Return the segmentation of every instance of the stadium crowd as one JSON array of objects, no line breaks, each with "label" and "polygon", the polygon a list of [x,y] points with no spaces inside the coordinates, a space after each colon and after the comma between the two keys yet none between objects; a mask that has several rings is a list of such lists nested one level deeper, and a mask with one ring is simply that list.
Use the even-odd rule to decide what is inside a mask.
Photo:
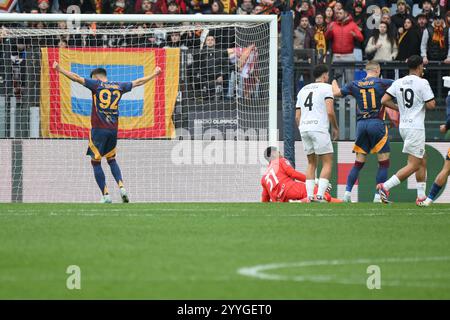
[{"label": "stadium crowd", "polygon": [[[289,0],[294,17],[294,48],[298,50],[305,49],[315,49],[320,61],[331,55],[334,61],[360,61],[364,59],[379,61],[404,61],[410,56],[416,54],[421,55],[425,61],[442,61],[450,64],[450,36],[450,0]],[[19,0],[13,11],[32,13],[69,13],[78,12],[85,13],[142,14],[279,14],[286,6],[285,0]],[[190,48],[197,47],[200,41],[200,33],[187,32],[182,34],[178,33],[162,33],[146,39],[145,47],[171,47],[178,46]],[[61,46],[80,46],[79,39],[66,37],[57,42]],[[125,46],[134,44],[119,38],[101,46]],[[225,50],[229,44],[217,43],[220,48]],[[44,23],[36,23],[33,27],[40,28],[45,27]],[[66,28],[63,24],[58,27]],[[145,28],[146,24],[138,27]],[[83,45],[89,45],[89,41]]]},{"label": "stadium crowd", "polygon": [[[319,62],[330,58],[335,62],[350,62],[366,60],[374,60],[379,62],[404,61],[411,55],[422,55],[426,64],[430,61],[439,61],[450,65],[450,0],[291,0],[290,5],[294,18],[294,48],[297,52],[314,49]],[[198,78],[194,82],[208,84],[202,90],[202,96],[211,96],[218,86],[231,93],[226,83],[229,81],[233,56],[232,50],[236,48],[234,30],[205,33],[201,26],[196,30],[188,29],[181,31],[165,31],[165,24],[142,24],[128,25],[122,24],[114,27],[139,29],[154,28],[154,33],[137,36],[127,37],[120,33],[100,37],[95,34],[95,29],[102,28],[101,24],[85,24],[82,28],[93,29],[89,36],[76,34],[53,37],[41,37],[39,45],[67,47],[125,47],[129,46],[152,47],[178,47],[196,50],[192,65],[198,71],[189,76]],[[19,0],[13,11],[31,13],[77,13],[152,14],[277,14],[286,9],[286,0]],[[39,22],[29,25],[33,28],[67,28],[66,22],[60,22],[57,26]],[[353,79],[354,70],[349,69],[340,71],[346,81]],[[19,39],[17,45],[19,57],[21,48],[25,48],[27,44]],[[0,45],[4,42],[0,37]]]}]

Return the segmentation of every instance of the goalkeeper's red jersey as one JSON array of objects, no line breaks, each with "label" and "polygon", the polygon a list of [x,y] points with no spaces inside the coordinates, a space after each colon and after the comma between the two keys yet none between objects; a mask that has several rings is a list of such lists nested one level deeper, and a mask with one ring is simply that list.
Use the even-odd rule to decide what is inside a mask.
[{"label": "goalkeeper's red jersey", "polygon": [[285,158],[280,158],[275,160],[271,161],[266,171],[261,180],[261,184],[263,189],[262,196],[262,202],[284,202],[289,200],[287,196],[290,189],[295,188],[298,183],[294,180],[305,182],[307,176],[295,170]]}]

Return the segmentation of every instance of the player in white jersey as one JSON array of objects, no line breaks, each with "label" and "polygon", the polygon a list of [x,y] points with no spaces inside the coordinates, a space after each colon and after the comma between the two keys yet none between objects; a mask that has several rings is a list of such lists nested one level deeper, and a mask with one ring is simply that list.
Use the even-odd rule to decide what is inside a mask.
[{"label": "player in white jersey", "polygon": [[426,187],[425,134],[425,128],[424,124],[425,116],[425,109],[434,109],[436,104],[433,92],[427,80],[422,78],[423,72],[423,60],[421,56],[414,55],[409,58],[407,62],[409,69],[409,75],[395,81],[387,90],[381,102],[388,107],[393,109],[397,109],[397,105],[393,102],[394,97],[397,101],[400,117],[399,128],[401,137],[404,141],[403,152],[408,154],[408,160],[407,165],[402,168],[394,175],[384,183],[378,184],[377,188],[380,192],[381,199],[384,203],[388,203],[389,190],[398,185],[414,173],[416,174],[417,186],[417,196],[416,203],[420,202],[426,199],[425,191]]},{"label": "player in white jersey", "polygon": [[[326,82],[329,82],[328,66],[321,64],[315,67],[313,71],[315,82],[307,85],[302,88],[298,94],[297,98],[296,113],[296,122],[299,127],[301,137],[308,161],[308,166],[306,172],[306,190],[309,201],[326,202],[324,198],[324,194],[329,184],[329,180],[331,176],[333,161],[333,148],[329,132],[329,127],[331,122],[333,139],[337,139],[339,134],[336,116],[334,110],[334,104],[332,86]],[[317,166],[317,155],[322,163],[322,168],[319,179],[316,197],[314,197],[315,173]]]}]

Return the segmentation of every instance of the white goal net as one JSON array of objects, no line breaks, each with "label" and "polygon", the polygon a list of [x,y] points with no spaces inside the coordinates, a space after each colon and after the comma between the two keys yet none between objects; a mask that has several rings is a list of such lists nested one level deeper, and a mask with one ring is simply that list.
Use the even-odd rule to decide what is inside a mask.
[{"label": "white goal net", "polygon": [[[262,152],[270,141],[275,142],[276,122],[276,17],[218,17],[213,22],[211,17],[191,16],[151,16],[65,15],[24,15],[0,14],[0,165],[4,181],[0,184],[0,202],[97,202],[101,196],[87,151],[89,145],[94,157],[103,156],[102,166],[113,202],[120,202],[118,186],[105,159],[115,154],[131,202],[177,201],[259,201],[259,178],[263,161]],[[54,68],[55,62],[63,69],[89,80],[92,69],[101,68],[106,69],[108,81],[125,83],[150,75],[159,67],[162,72],[150,81],[122,95],[111,91],[97,95],[85,86],[68,78]],[[91,137],[92,113],[104,107],[119,109],[117,150],[112,150],[113,140],[99,141]]]}]

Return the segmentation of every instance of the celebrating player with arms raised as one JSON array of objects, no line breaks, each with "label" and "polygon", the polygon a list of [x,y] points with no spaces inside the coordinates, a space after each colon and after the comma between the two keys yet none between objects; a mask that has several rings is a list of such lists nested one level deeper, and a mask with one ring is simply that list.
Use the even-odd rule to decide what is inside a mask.
[{"label": "celebrating player with arms raised", "polygon": [[80,84],[91,90],[93,99],[91,115],[91,129],[87,154],[90,155],[96,181],[102,193],[101,203],[112,203],[106,184],[105,177],[101,164],[101,159],[105,157],[110,167],[112,173],[120,189],[121,197],[123,202],[129,202],[129,198],[123,184],[121,171],[115,159],[118,129],[119,107],[119,101],[125,93],[130,91],[135,87],[143,85],[161,73],[161,69],[157,66],[153,74],[130,82],[122,82],[108,81],[106,69],[98,68],[93,70],[90,75],[91,79],[84,78],[75,73],[66,70],[59,66],[58,62],[54,62],[53,68],[71,80]]},{"label": "celebrating player with arms raised", "polygon": [[422,57],[415,55],[409,58],[407,62],[409,69],[409,75],[399,79],[394,82],[383,97],[381,102],[388,107],[395,109],[397,108],[393,101],[394,97],[397,101],[400,117],[400,125],[399,123],[400,134],[404,142],[403,153],[408,153],[408,163],[387,181],[377,185],[382,201],[388,203],[389,190],[398,185],[414,173],[415,173],[417,182],[417,197],[416,204],[425,200],[426,178],[425,143],[425,108],[430,109],[434,109],[436,104],[433,92],[427,80],[422,78],[424,69]]},{"label": "celebrating player with arms raised", "polygon": [[[326,82],[329,80],[328,67],[322,64],[316,66],[313,71],[315,82],[307,85],[302,88],[298,94],[297,98],[296,115],[296,122],[299,127],[300,132],[304,149],[307,155],[308,163],[306,174],[306,188],[309,201],[325,202],[324,194],[329,184],[329,180],[331,176],[333,161],[333,147],[329,132],[330,122],[332,129],[333,139],[337,139],[339,134],[338,127],[334,110],[334,104],[332,86]],[[322,162],[322,168],[318,185],[318,191],[316,196],[314,196],[315,179],[315,173],[317,166],[317,155]]]},{"label": "celebrating player with arms raised", "polygon": [[[340,89],[335,79],[332,83],[334,96],[339,97],[350,95],[356,99],[357,111],[357,131],[355,143],[353,150],[356,154],[355,162],[347,178],[346,190],[343,199],[346,203],[351,201],[351,192],[361,170],[366,162],[366,158],[369,153],[377,153],[378,159],[378,171],[376,177],[376,185],[386,181],[390,162],[389,157],[390,147],[387,127],[384,122],[385,116],[385,112],[381,103],[381,99],[385,93],[386,89],[393,83],[393,80],[381,79],[379,77],[381,71],[380,66],[377,62],[367,62],[366,67],[367,76],[363,79],[352,82]],[[381,202],[378,190],[374,197],[374,202]]]}]

